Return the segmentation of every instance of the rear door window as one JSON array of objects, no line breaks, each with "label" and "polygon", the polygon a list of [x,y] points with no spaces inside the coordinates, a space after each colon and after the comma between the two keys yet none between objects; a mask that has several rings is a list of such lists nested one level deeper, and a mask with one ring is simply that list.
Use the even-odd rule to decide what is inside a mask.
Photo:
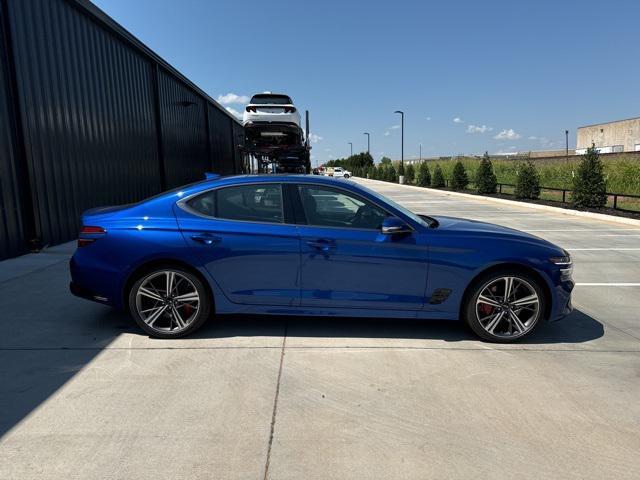
[{"label": "rear door window", "polygon": [[252,184],[224,187],[207,192],[192,199],[188,203],[189,207],[202,215],[230,220],[275,223],[284,223],[282,189],[280,184]]}]

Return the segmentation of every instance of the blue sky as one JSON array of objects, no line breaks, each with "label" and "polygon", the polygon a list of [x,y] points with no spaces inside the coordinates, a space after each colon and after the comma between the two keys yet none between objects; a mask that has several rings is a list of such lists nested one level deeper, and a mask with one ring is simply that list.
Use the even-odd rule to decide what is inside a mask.
[{"label": "blue sky", "polygon": [[[570,146],[575,144],[575,130],[578,126],[640,115],[640,2],[636,0],[584,1],[541,0],[519,1],[329,1],[125,0],[95,0],[96,4],[214,98],[231,93],[240,97],[267,90],[291,94],[299,109],[311,111],[314,163],[349,154],[348,142],[353,142],[355,151],[366,150],[365,130],[371,133],[371,151],[377,161],[383,155],[400,158],[399,116],[392,113],[398,109],[405,110],[405,158],[417,157],[422,142],[424,156],[564,148],[564,129],[570,129]],[[242,103],[231,103],[226,106],[241,111]]]}]

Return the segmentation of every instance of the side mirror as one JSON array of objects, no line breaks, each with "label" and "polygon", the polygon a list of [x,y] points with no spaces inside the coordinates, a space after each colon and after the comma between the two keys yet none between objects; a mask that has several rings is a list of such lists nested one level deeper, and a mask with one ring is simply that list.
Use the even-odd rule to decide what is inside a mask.
[{"label": "side mirror", "polygon": [[386,217],[383,222],[381,230],[382,234],[392,235],[408,233],[412,232],[412,230],[405,222],[400,219],[396,217]]}]

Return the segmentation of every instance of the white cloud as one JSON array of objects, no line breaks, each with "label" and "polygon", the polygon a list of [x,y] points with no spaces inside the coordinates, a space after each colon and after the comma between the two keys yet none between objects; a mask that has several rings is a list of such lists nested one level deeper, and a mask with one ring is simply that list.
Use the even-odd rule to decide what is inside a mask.
[{"label": "white cloud", "polygon": [[453,117],[453,122],[456,123],[464,123],[464,121],[459,117],[455,117],[454,119]]},{"label": "white cloud", "polygon": [[512,129],[504,129],[499,133],[492,138],[501,140],[505,139],[514,140],[522,138],[521,137],[521,135],[516,132]]},{"label": "white cloud", "polygon": [[309,135],[309,139],[311,142],[312,143],[316,143],[324,139],[323,138],[323,137],[313,133],[310,133]]},{"label": "white cloud", "polygon": [[331,152],[333,150],[329,148],[325,148],[326,153],[327,152]]},{"label": "white cloud", "polygon": [[426,117],[426,120],[429,121],[431,120],[431,117]]},{"label": "white cloud", "polygon": [[494,130],[492,129],[494,128],[484,125],[479,126],[470,124],[467,128],[467,133],[483,133]]},{"label": "white cloud", "polygon": [[384,134],[384,136],[388,136],[390,135],[390,131],[388,129]]},{"label": "white cloud", "polygon": [[247,104],[251,98],[245,95],[238,95],[234,93],[228,93],[225,95],[219,95],[217,99],[218,102],[223,105],[240,104]]},{"label": "white cloud", "polygon": [[389,128],[392,130],[399,129],[400,127],[400,125],[393,125]]},{"label": "white cloud", "polygon": [[231,107],[225,107],[227,111],[236,117],[240,119],[242,118],[243,114],[240,112]]},{"label": "white cloud", "polygon": [[535,136],[529,136],[528,139],[531,140],[537,140],[537,137]]}]

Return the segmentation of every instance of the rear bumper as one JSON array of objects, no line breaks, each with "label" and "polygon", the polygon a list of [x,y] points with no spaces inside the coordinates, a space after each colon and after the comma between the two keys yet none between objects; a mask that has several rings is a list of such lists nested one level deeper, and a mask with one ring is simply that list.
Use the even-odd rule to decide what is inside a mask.
[{"label": "rear bumper", "polygon": [[94,301],[103,304],[121,308],[122,302],[119,287],[121,283],[120,279],[114,271],[105,269],[102,265],[95,264],[83,265],[77,261],[75,254],[69,262],[71,281],[69,285],[69,289],[72,294],[78,297]]},{"label": "rear bumper", "polygon": [[91,300],[100,303],[104,304],[108,304],[108,298],[102,296],[72,281],[69,285],[69,289],[72,294],[80,298]]}]

